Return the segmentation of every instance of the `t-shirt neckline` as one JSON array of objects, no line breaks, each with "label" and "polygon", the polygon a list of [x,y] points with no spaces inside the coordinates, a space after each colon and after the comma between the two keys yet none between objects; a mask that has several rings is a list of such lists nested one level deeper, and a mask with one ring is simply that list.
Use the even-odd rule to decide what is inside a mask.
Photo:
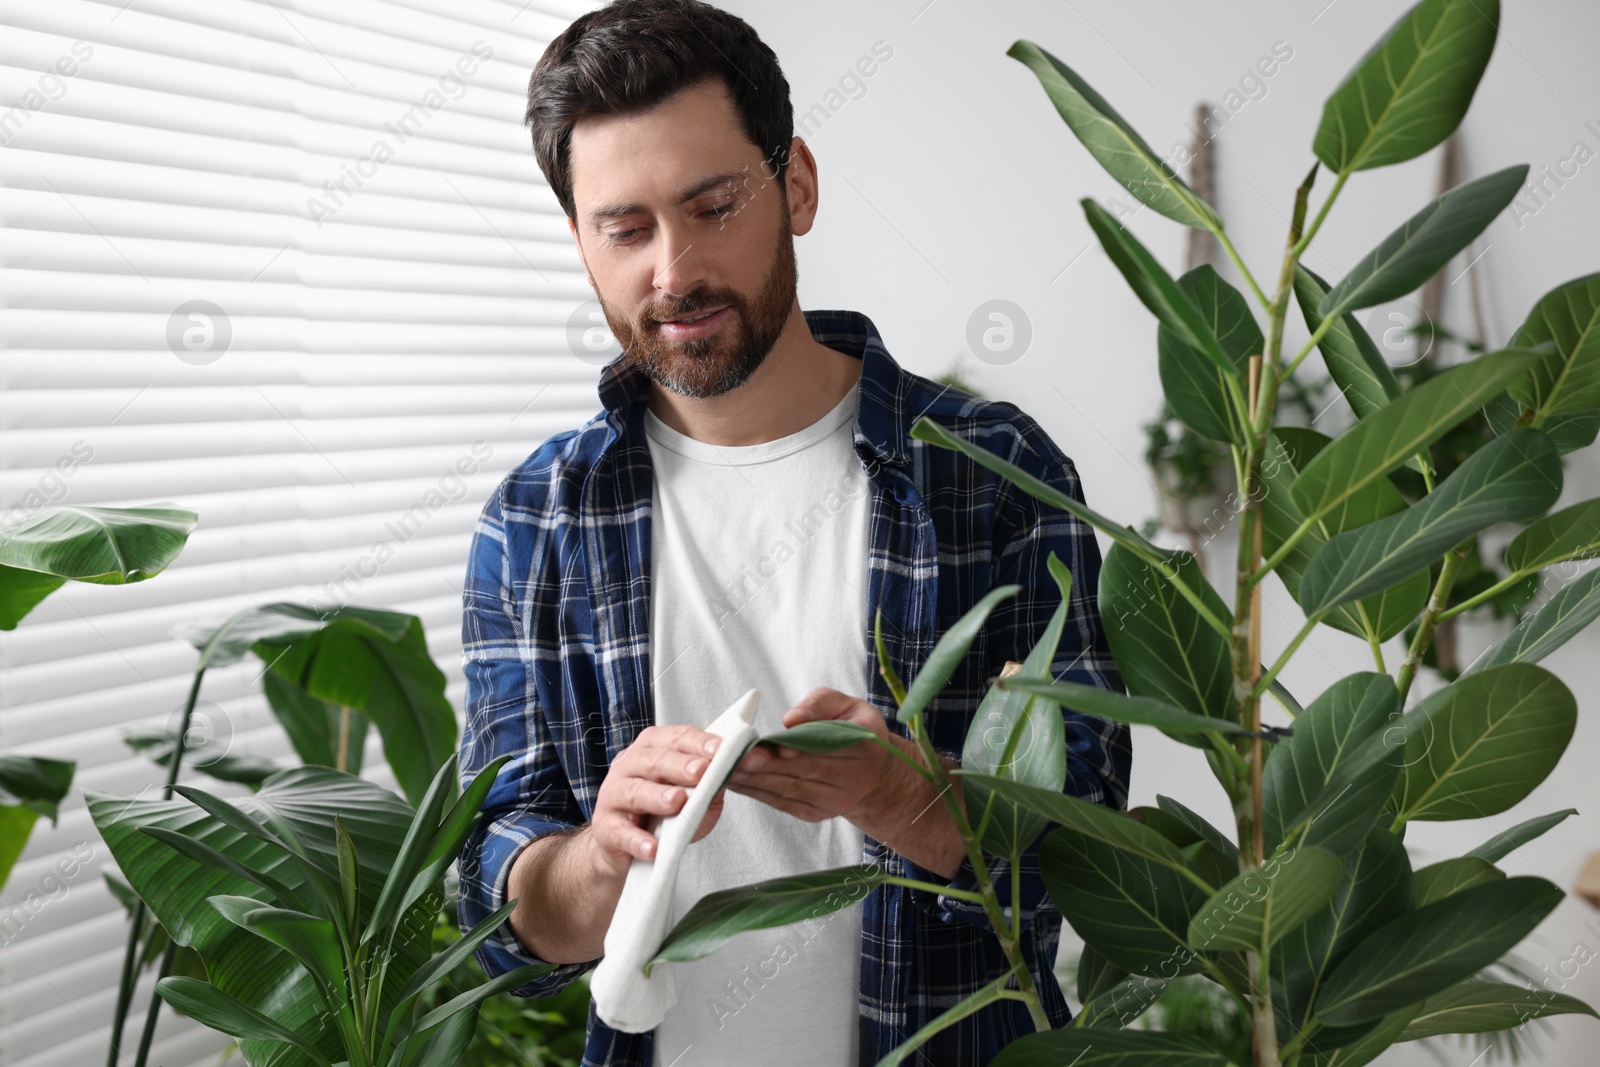
[{"label": "t-shirt neckline", "polygon": [[741,446],[718,445],[693,438],[670,427],[646,406],[644,415],[644,427],[651,442],[692,460],[724,466],[739,466],[768,462],[794,454],[824,439],[856,416],[859,393],[859,383],[853,386],[829,411],[811,424],[791,434],[770,441]]}]

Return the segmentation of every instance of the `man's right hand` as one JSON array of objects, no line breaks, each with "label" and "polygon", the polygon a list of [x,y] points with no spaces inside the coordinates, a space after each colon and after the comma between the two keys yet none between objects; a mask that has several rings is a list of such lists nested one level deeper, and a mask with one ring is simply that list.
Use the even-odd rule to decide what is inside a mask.
[{"label": "man's right hand", "polygon": [[[677,813],[687,800],[687,789],[697,784],[723,739],[719,735],[688,725],[652,725],[642,730],[636,739],[613,760],[597,795],[595,808],[588,827],[594,857],[604,873],[622,877],[634,858],[651,859],[658,842],[651,831],[664,817]],[[725,788],[719,789],[692,840],[697,841],[709,834],[719,819],[724,803]],[[756,771],[771,757],[758,746],[753,746],[737,767]]]}]

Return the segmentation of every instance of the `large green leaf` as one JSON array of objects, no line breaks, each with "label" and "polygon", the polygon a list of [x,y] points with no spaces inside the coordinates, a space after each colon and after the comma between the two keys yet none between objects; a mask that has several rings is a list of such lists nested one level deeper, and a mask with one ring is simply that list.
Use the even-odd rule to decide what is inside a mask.
[{"label": "large green leaf", "polygon": [[1072,1024],[1079,1028],[1101,1028],[1119,1030],[1128,1027],[1158,1001],[1170,983],[1166,978],[1134,975],[1125,978],[1108,990],[1084,1002]]},{"label": "large green leaf", "polygon": [[1224,372],[1202,353],[1183,342],[1167,325],[1159,325],[1157,334],[1158,366],[1163,392],[1174,413],[1195,432],[1214,440],[1243,444],[1244,438],[1232,397],[1238,395],[1238,382],[1248,364],[1248,356],[1262,353],[1265,340],[1245,298],[1219,276],[1212,266],[1203,263],[1178,279],[1178,286],[1200,310],[1209,328],[1235,365],[1233,391],[1229,389]]},{"label": "large green leaf", "polygon": [[[1113,545],[1104,557],[1100,575],[1099,601],[1104,633],[1131,696],[1156,700],[1194,715],[1227,720],[1234,712],[1230,658],[1226,637],[1211,628],[1156,567],[1119,545]],[[1218,617],[1226,620],[1231,616],[1219,595],[1213,590],[1191,554],[1173,552],[1167,561]]]},{"label": "large green leaf", "polygon": [[896,717],[901,723],[909,723],[924,710],[928,703],[943,690],[962,662],[991,612],[1001,601],[1015,595],[1022,587],[1012,583],[993,589],[941,635],[932,651],[907,690],[906,698],[899,707]]},{"label": "large green leaf", "polygon": [[1503,880],[1505,874],[1488,861],[1472,856],[1463,856],[1449,859],[1418,869],[1413,876],[1417,906],[1429,904],[1471,887]]},{"label": "large green leaf", "polygon": [[352,773],[360,773],[364,762],[365,743],[371,721],[359,710],[311,695],[279,672],[268,670],[262,674],[263,689],[271,708],[303,763],[308,765],[332,767]]},{"label": "large green leaf", "polygon": [[[978,705],[966,735],[960,766],[1059,793],[1067,781],[1065,730],[1061,707],[1048,699],[1004,688],[993,684]],[[964,782],[963,797],[968,813],[980,813],[974,825],[982,824],[981,846],[986,850],[1001,857],[1019,856],[1045,829],[1046,819],[1002,795],[995,794],[983,780],[973,779]],[[1067,566],[1051,551],[1046,562],[1061,598],[1042,636],[1025,658],[1017,677],[1043,680],[1052,678],[1054,660],[1071,603],[1072,574]]]},{"label": "large green leaf", "polygon": [[1313,145],[1314,154],[1332,171],[1344,173],[1410,160],[1443,142],[1459,125],[1487,65],[1495,42],[1499,12],[1498,0],[1424,0],[1410,9],[1360,61],[1326,102]]},{"label": "large green leaf", "polygon": [[[1375,930],[1408,913],[1413,907],[1411,868],[1404,845],[1384,828],[1372,827],[1360,848],[1343,856],[1343,871],[1334,892],[1322,908],[1272,949],[1273,997],[1280,1041],[1289,1041],[1311,1025],[1314,1003],[1327,976],[1359,944]],[[1328,1050],[1342,1043],[1336,1035],[1320,1034],[1313,1036],[1310,1048]]]},{"label": "large green leaf", "polygon": [[[188,802],[129,799],[86,790],[90,814],[130,883],[180,945],[195,948],[206,962],[211,982],[224,992],[311,1041],[330,1059],[343,1059],[342,1045],[322,1009],[310,977],[291,957],[224,919],[207,901],[214,895],[260,895],[255,884],[220,866],[205,864],[140,831],[156,827],[193,838],[305,895],[302,869],[281,849],[225,824]],[[369,913],[412,820],[412,811],[397,795],[359,778],[323,768],[292,768],[269,778],[259,793],[229,801],[228,805],[257,823],[273,818],[291,829],[320,863],[336,867],[335,818],[345,826],[359,845],[363,910]],[[430,955],[431,919],[438,897],[393,926],[400,932],[389,971],[395,989]],[[311,1062],[302,1052],[248,1040],[243,1051],[253,1067],[300,1067]]]},{"label": "large green leaf", "polygon": [[1513,378],[1526,371],[1542,353],[1505,350],[1482,356],[1438,374],[1367,417],[1324,448],[1301,471],[1290,489],[1295,503],[1306,518],[1320,518],[1369,485],[1382,478],[1474,412]]},{"label": "large green leaf", "polygon": [[1588,571],[1563,587],[1543,605],[1523,618],[1508,636],[1489,649],[1470,665],[1464,673],[1471,674],[1513,662],[1530,663],[1536,662],[1560,647],[1600,616],[1600,567]]},{"label": "large green leaf", "polygon": [[1222,224],[1210,206],[1189,188],[1114,109],[1072,69],[1033,42],[1024,39],[1016,41],[1005,53],[1028,67],[1035,74],[1066,124],[1095,158],[1134,197],[1166,217],[1195,228],[1220,229]]},{"label": "large green leaf", "polygon": [[62,506],[45,509],[0,530],[0,630],[11,630],[40,601],[67,579],[99,584],[119,585],[142,581],[162,572],[181,552],[198,519],[194,511],[156,507],[122,508]]},{"label": "large green leaf", "polygon": [[[309,695],[334,706],[348,706],[363,713],[379,730],[387,760],[407,797],[416,804],[438,768],[454,751],[457,734],[455,712],[445,695],[446,679],[429,654],[420,618],[408,614],[348,606],[322,611],[296,604],[275,603],[238,614],[219,627],[193,627],[179,633],[202,651],[202,665],[216,666],[235,661],[250,648],[273,670]],[[279,702],[289,711],[284,725],[303,740],[313,718],[310,709],[285,704],[279,687]]]},{"label": "large green leaf", "polygon": [[[1261,470],[1266,490],[1262,498],[1263,550],[1271,556],[1301,527],[1305,517],[1293,500],[1291,487],[1300,470],[1326,447],[1330,439],[1308,428],[1280,427],[1273,429]],[[1402,511],[1408,505],[1391,480],[1380,477],[1353,494],[1311,526],[1279,562],[1275,570],[1292,597],[1301,603],[1301,584],[1307,564],[1330,537]],[[1360,637],[1371,636],[1381,642],[1401,632],[1423,611],[1432,586],[1427,569],[1420,569],[1412,577],[1352,604],[1335,605],[1322,620],[1325,624]]]},{"label": "large green leaf", "polygon": [[1311,614],[1367,596],[1409,577],[1454,546],[1497,523],[1532,519],[1547,510],[1561,494],[1563,465],[1549,437],[1537,430],[1522,427],[1483,446],[1424,498],[1406,510],[1329,539],[1308,563],[1299,590],[1302,605]]},{"label": "large green leaf", "polygon": [[864,741],[870,741],[878,735],[872,730],[860,724],[839,720],[812,720],[784,730],[758,738],[759,742],[810,753],[820,753],[836,751]]},{"label": "large green leaf", "polygon": [[[157,982],[157,992],[176,1009],[210,1027],[248,1042],[252,1040],[295,1047],[317,1067],[329,1067],[329,1058],[301,1034],[279,1023],[251,1006],[203,981],[186,977],[166,977]],[[252,1065],[263,1061],[247,1059]]]},{"label": "large green leaf", "polygon": [[1376,760],[1350,776],[1339,776],[1341,787],[1329,801],[1322,803],[1330,782],[1347,766],[1364,743],[1384,729],[1399,707],[1399,695],[1390,676],[1366,671],[1344,677],[1315,699],[1294,722],[1291,736],[1275,745],[1263,771],[1263,826],[1266,848],[1274,851],[1291,832],[1306,824],[1303,845],[1321,845],[1340,854],[1360,844],[1394,787],[1400,768],[1400,747],[1390,750],[1389,758]]},{"label": "large green leaf", "polygon": [[[1353,315],[1346,313],[1330,326],[1318,345],[1331,378],[1358,418],[1364,418],[1399,396],[1402,390],[1392,370],[1364,328]],[[1324,280],[1303,266],[1298,266],[1294,284],[1294,291],[1308,330],[1314,334],[1325,319],[1316,309],[1330,288]]]},{"label": "large green leaf", "polygon": [[1553,343],[1554,351],[1534,368],[1528,377],[1513,384],[1510,395],[1537,412],[1536,426],[1558,416],[1588,415],[1600,408],[1600,274],[1593,274],[1562,285],[1539,299],[1514,338],[1518,347],[1534,347],[1546,342]]},{"label": "large green leaf", "polygon": [[1176,283],[1148,250],[1118,221],[1093,200],[1085,198],[1081,202],[1091,228],[1107,253],[1141,301],[1180,342],[1198,351],[1218,369],[1227,374],[1237,373],[1235,365],[1211,329],[1200,309]]},{"label": "large green leaf", "polygon": [[1559,562],[1590,559],[1600,555],[1600,499],[1592,499],[1564,508],[1532,523],[1517,535],[1507,547],[1503,557],[1507,567],[1517,573],[1530,573]]},{"label": "large green leaf", "polygon": [[0,755],[0,887],[4,886],[38,818],[43,816],[55,822],[59,805],[69,789],[76,766],[75,762],[13,755]]},{"label": "large green leaf", "polygon": [[1426,1000],[1397,1040],[1408,1041],[1437,1036],[1498,1031],[1517,1027],[1528,1020],[1559,1014],[1598,1015],[1592,1007],[1569,995],[1486,979],[1472,978],[1458,983]]},{"label": "large green leaf", "polygon": [[1316,310],[1324,318],[1394,300],[1419,288],[1481,233],[1519,192],[1527,175],[1527,164],[1511,167],[1457,186],[1430,203],[1363,257],[1339,283],[1323,297]]},{"label": "large green leaf", "polygon": [[1466,675],[1427,699],[1409,714],[1421,718],[1405,745],[1405,766],[1394,798],[1400,820],[1445,820],[1475,818],[1499,814],[1527,796],[1555,768],[1576,726],[1577,706],[1571,691],[1553,674],[1529,663],[1512,663]]},{"label": "large green leaf", "polygon": [[1470,851],[1468,855],[1482,859],[1490,863],[1495,863],[1517,849],[1537,838],[1572,815],[1578,814],[1577,809],[1569,808],[1522,822],[1504,831],[1498,832],[1486,842]]},{"label": "large green leaf", "polygon": [[[206,747],[190,748],[186,746],[183,752],[183,763],[219,780],[256,786],[282,768],[270,760],[250,755],[213,755]],[[177,731],[165,728],[148,728],[129,731],[123,738],[125,744],[160,767],[170,770],[178,745]]]},{"label": "large green leaf", "polygon": [[656,962],[685,962],[712,954],[738,932],[781,926],[840,910],[859,901],[889,876],[881,865],[862,864],[776,878],[704,895],[672,929],[645,968],[647,976]]},{"label": "large green leaf", "polygon": [[1489,965],[1518,943],[1562,900],[1563,892],[1542,878],[1517,877],[1469,888],[1422,907],[1371,932],[1329,975],[1316,1002],[1315,1018],[1326,1025],[1344,1026],[1375,1019],[1438,993]]},{"label": "large green leaf", "polygon": [[1041,873],[1050,897],[1080,937],[1106,959],[1129,973],[1167,975],[1192,967],[1191,954],[1184,941],[1191,916],[1206,899],[1202,891],[1175,870],[1064,826],[1047,833],[1040,846]]},{"label": "large green leaf", "polygon": [[[1600,412],[1583,414],[1555,416],[1539,419],[1538,427],[1549,435],[1556,444],[1559,452],[1564,455],[1588,447],[1600,436]],[[1484,416],[1495,434],[1508,433],[1526,413],[1528,419],[1534,418],[1534,411],[1512,397],[1508,390],[1491,399],[1484,407]],[[1547,360],[1553,358],[1553,350],[1544,354]]]},{"label": "large green leaf", "polygon": [[1058,1029],[1024,1035],[1004,1047],[990,1062],[992,1067],[1181,1067],[1229,1067],[1229,1060],[1199,1038],[1156,1031],[1097,1029]]},{"label": "large green leaf", "polygon": [[1334,895],[1342,873],[1341,859],[1325,849],[1301,845],[1282,855],[1270,857],[1263,865],[1245,870],[1221,888],[1191,917],[1187,940],[1196,949],[1211,950],[1232,948],[1249,951],[1271,946],[1319,912]]},{"label": "large green leaf", "polygon": [[1154,726],[1180,740],[1190,741],[1192,735],[1213,731],[1231,734],[1242,732],[1242,728],[1232,720],[1213,718],[1184,711],[1155,698],[1129,696],[1092,686],[1063,681],[1052,682],[1006,678],[1001,681],[1003,687],[1049,697],[1064,705],[1088,715],[1130,724]]}]

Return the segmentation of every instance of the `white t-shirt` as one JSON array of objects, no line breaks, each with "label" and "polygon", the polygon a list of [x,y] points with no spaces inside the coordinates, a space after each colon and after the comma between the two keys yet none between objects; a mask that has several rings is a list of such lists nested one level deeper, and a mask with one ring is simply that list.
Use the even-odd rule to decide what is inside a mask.
[{"label": "white t-shirt", "polygon": [[[870,501],[868,478],[851,444],[859,393],[855,387],[820,420],[789,436],[751,446],[722,447],[681,435],[647,410],[645,419],[654,473],[650,645],[656,724],[690,723],[702,728],[750,687],[761,691],[756,724],[761,735],[783,730],[782,715],[812,688],[825,685],[862,698],[868,691],[867,555]],[[861,903],[816,919],[737,935],[710,957],[672,965],[677,1001],[655,1031],[653,1067],[857,1066]],[[773,878],[862,862],[863,833],[841,816],[813,823],[729,789],[717,827],[685,852],[673,904],[675,923],[706,893]]]}]

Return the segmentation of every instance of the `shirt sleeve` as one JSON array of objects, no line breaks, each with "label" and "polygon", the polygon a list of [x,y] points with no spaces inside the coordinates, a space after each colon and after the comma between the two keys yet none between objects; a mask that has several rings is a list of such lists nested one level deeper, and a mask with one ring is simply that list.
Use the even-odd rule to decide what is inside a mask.
[{"label": "shirt sleeve", "polygon": [[[1071,602],[1052,669],[1054,678],[1123,692],[1123,683],[1104,637],[1096,599],[1102,557],[1091,527],[1075,516],[1038,500],[1009,484],[1003,494],[1018,517],[1013,535],[1004,535],[1007,543],[997,553],[994,586],[1019,583],[1021,591],[997,607],[987,622],[987,677],[997,677],[1007,660],[1021,662],[1041,636],[1062,598],[1046,562],[1053,551],[1072,572]],[[1130,731],[1127,726],[1062,708],[1068,765],[1064,793],[1120,810],[1126,808],[1131,761]],[[1024,430],[1019,454],[1007,458],[1074,500],[1085,501],[1075,465],[1020,412]],[[1000,904],[1009,919],[1013,877],[1020,874],[1023,923],[1031,923],[1039,909],[1055,910],[1043,885],[1039,862],[1040,834],[1020,856],[1019,870],[1013,873],[1009,860],[984,855]],[[915,889],[911,899],[919,907],[946,922],[961,920],[989,928],[983,905]],[[914,878],[973,893],[979,886],[970,858],[952,879],[905,860]],[[961,752],[940,749],[940,753],[960,762]]]},{"label": "shirt sleeve", "polygon": [[[466,720],[461,741],[459,768],[463,786],[496,757],[509,755],[483,805],[484,819],[467,839],[459,858],[458,920],[464,934],[506,902],[508,874],[520,850],[543,835],[584,823],[536,698],[530,649],[514,597],[506,544],[503,485],[485,506],[471,540],[463,596],[463,668],[466,680]],[[506,922],[477,949],[476,958],[489,976],[494,977],[521,966],[548,963],[529,952]],[[593,965],[592,961],[561,965],[511,992],[521,996],[554,996]]]}]

